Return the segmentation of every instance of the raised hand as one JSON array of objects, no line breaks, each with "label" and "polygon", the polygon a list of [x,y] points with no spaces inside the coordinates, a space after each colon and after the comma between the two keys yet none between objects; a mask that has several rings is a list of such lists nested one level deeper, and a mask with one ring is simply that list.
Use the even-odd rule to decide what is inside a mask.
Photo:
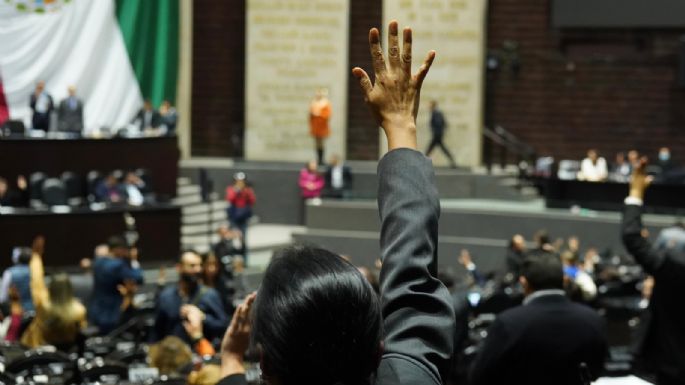
[{"label": "raised hand", "polygon": [[648,162],[647,157],[642,157],[637,164],[633,165],[634,167],[630,182],[630,196],[635,198],[644,199],[644,195],[645,191],[649,186],[654,178],[646,174],[646,169]]},{"label": "raised hand", "polygon": [[435,51],[429,51],[422,65],[413,76],[411,72],[412,54],[412,32],[410,28],[405,28],[403,32],[403,46],[401,52],[399,47],[398,28],[398,21],[391,21],[389,25],[388,44],[388,61],[387,64],[380,43],[380,35],[378,29],[372,28],[369,33],[369,41],[375,76],[373,84],[366,71],[358,67],[353,68],[353,74],[358,80],[366,101],[379,125],[383,127],[388,139],[388,146],[390,150],[398,148],[409,148],[416,149],[416,118],[418,111],[421,86],[435,57]]},{"label": "raised hand", "polygon": [[252,293],[246,297],[244,301],[235,311],[230,324],[224,336],[221,347],[222,377],[238,373],[244,373],[245,370],[243,364],[244,355],[248,347],[250,334],[252,323],[250,318],[252,306],[256,297],[257,293]]}]

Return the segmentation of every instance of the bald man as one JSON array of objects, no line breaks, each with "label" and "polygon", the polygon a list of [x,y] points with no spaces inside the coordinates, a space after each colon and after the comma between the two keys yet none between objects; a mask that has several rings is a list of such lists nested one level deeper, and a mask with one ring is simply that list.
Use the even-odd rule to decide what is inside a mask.
[{"label": "bald man", "polygon": [[76,89],[73,85],[68,87],[68,96],[59,104],[58,114],[59,120],[58,125],[59,131],[81,134],[83,130],[83,104],[81,100],[76,97]]}]

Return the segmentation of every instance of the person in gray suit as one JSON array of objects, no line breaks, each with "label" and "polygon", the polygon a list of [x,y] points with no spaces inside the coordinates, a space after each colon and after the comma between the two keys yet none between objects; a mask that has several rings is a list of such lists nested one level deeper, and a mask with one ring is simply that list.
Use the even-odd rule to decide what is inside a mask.
[{"label": "person in gray suit", "polygon": [[378,164],[379,186],[378,202],[381,221],[382,263],[380,300],[363,276],[353,265],[329,251],[308,247],[287,248],[276,255],[267,269],[258,293],[250,295],[236,311],[222,343],[222,384],[246,384],[242,359],[250,335],[260,354],[263,379],[266,384],[441,384],[446,380],[453,351],[453,339],[456,328],[450,293],[437,278],[437,241],[440,207],[433,168],[430,160],[417,150],[416,118],[419,102],[419,91],[435,55],[432,50],[416,74],[411,75],[411,29],[404,29],[404,53],[400,56],[397,21],[389,24],[389,53],[387,66],[380,45],[379,31],[375,28],[370,31],[369,36],[376,78],[375,86],[362,68],[354,68],[353,73],[358,78],[367,103],[387,135],[389,151]]},{"label": "person in gray suit", "polygon": [[58,110],[58,127],[59,131],[81,134],[83,130],[83,103],[76,95],[76,89],[73,85],[68,87],[68,97],[61,101]]}]

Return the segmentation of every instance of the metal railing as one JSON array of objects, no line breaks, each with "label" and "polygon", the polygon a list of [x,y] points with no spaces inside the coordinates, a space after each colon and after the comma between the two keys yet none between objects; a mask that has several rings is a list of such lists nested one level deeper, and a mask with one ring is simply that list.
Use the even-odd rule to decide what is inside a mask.
[{"label": "metal railing", "polygon": [[494,164],[499,163],[501,168],[505,168],[508,162],[513,162],[517,165],[523,161],[534,164],[537,155],[534,148],[521,140],[501,126],[497,126],[493,129],[486,127],[483,128],[483,162],[486,166],[489,173],[491,172]]}]

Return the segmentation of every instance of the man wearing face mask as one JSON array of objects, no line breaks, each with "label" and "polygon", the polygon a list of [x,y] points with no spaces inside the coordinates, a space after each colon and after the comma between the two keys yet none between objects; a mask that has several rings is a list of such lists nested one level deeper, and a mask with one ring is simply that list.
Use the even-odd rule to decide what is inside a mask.
[{"label": "man wearing face mask", "polygon": [[[204,338],[210,341],[219,340],[228,324],[228,318],[225,312],[219,295],[216,290],[205,286],[200,283],[202,271],[202,258],[196,251],[183,251],[176,266],[179,276],[179,280],[177,285],[165,288],[157,298],[157,312],[153,337],[153,341],[158,341],[169,335],[177,336],[192,346]],[[202,330],[189,335],[184,326],[189,319],[198,316],[204,320]]]},{"label": "man wearing face mask", "polygon": [[674,170],[675,167],[671,158],[671,153],[669,147],[663,147],[659,149],[657,165],[660,167],[662,177],[663,176],[669,173]]}]

